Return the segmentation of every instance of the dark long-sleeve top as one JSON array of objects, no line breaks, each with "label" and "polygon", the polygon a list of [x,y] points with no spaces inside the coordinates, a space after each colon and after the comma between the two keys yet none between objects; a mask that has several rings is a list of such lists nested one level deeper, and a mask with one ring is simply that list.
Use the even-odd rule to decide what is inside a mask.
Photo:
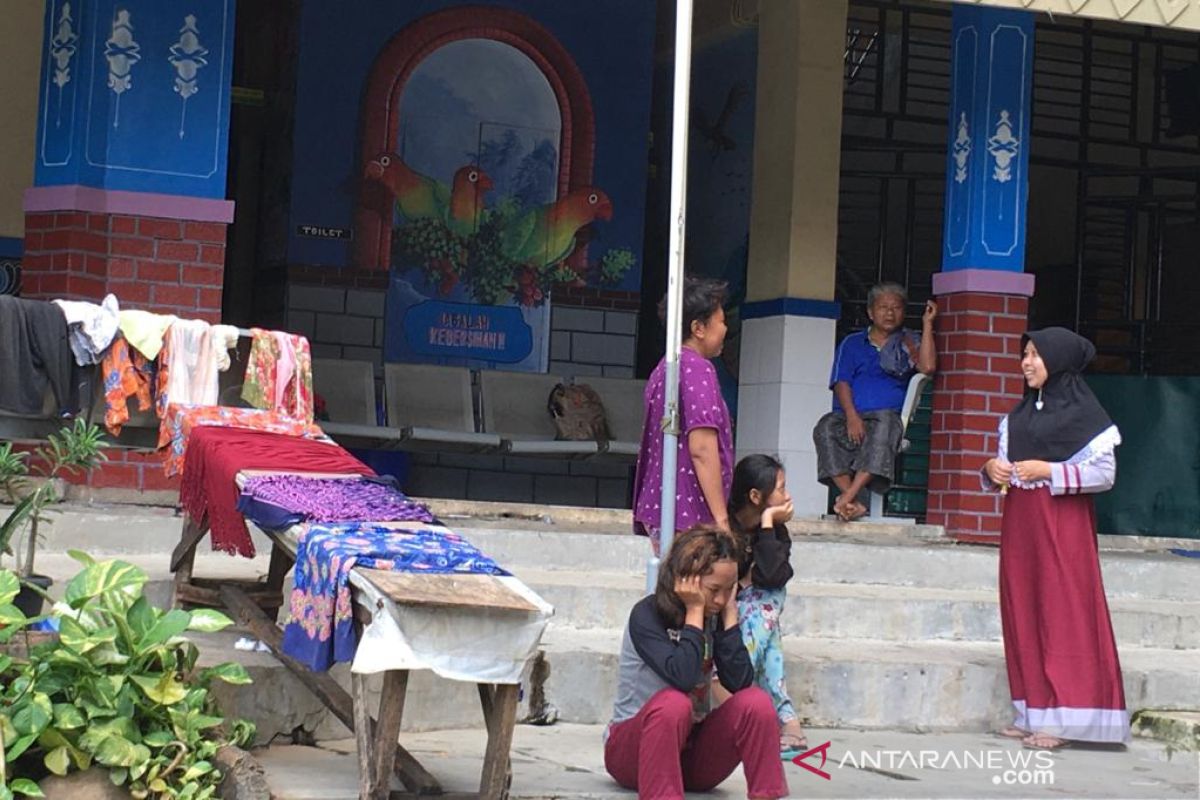
[{"label": "dark long-sleeve top", "polygon": [[618,685],[612,720],[614,724],[634,717],[653,696],[663,689],[672,688],[691,694],[700,714],[709,708],[710,668],[706,663],[706,649],[710,651],[721,685],[733,694],[752,685],[754,680],[753,668],[738,626],[722,630],[719,616],[708,619],[704,630],[687,625],[677,629],[668,629],[659,616],[653,595],[648,595],[633,606],[624,634],[619,659]]},{"label": "dark long-sleeve top", "polygon": [[69,342],[67,322],[61,308],[52,303],[0,295],[0,409],[19,414],[37,415],[42,413],[47,386],[53,389],[58,413],[78,411],[78,391],[74,375],[75,361]]},{"label": "dark long-sleeve top", "polygon": [[794,574],[790,563],[791,539],[785,524],[777,524],[772,530],[754,529],[739,533],[749,543],[739,562],[739,580],[743,581],[748,574],[754,587],[766,589],[776,589],[784,587]]}]

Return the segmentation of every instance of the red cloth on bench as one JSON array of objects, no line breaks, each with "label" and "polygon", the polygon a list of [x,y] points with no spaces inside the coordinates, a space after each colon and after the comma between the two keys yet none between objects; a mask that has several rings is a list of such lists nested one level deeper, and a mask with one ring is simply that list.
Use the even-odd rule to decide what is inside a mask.
[{"label": "red cloth on bench", "polygon": [[180,492],[180,502],[186,513],[194,520],[208,518],[214,549],[253,558],[255,550],[243,517],[236,509],[239,491],[234,480],[240,471],[258,469],[292,473],[298,472],[373,475],[372,470],[340,446],[319,441],[260,431],[215,427],[201,427],[193,430],[186,453]]}]

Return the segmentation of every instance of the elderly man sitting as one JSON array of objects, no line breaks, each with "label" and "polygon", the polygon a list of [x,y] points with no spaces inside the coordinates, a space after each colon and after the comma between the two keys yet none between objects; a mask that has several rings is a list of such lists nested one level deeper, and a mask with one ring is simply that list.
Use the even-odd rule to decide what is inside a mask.
[{"label": "elderly man sitting", "polygon": [[841,491],[834,504],[834,512],[845,522],[863,516],[868,510],[856,499],[864,487],[883,494],[890,487],[903,433],[900,415],[909,379],[916,370],[931,375],[936,369],[936,352],[933,331],[938,306],[931,300],[926,303],[921,334],[903,328],[907,295],[905,288],[895,283],[883,283],[872,287],[867,296],[867,309],[871,324],[866,330],[849,335],[837,347],[830,380],[834,409],[819,420],[813,433],[818,459],[818,478],[823,484],[835,486]]}]

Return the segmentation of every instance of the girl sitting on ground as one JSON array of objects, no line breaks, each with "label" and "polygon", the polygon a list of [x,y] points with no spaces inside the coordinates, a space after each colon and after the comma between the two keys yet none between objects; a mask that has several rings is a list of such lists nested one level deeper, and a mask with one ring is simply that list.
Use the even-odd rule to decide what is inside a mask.
[{"label": "girl sitting on ground", "polygon": [[755,683],[771,697],[780,728],[780,756],[788,762],[807,749],[807,740],[787,691],[780,621],[786,597],[786,584],[793,575],[790,559],[791,541],[786,525],[793,515],[793,503],[787,490],[784,466],[772,456],[757,454],[744,457],[735,468],[729,506],[729,519],[740,546],[738,607],[739,627],[754,670]]},{"label": "girl sitting on ground", "polygon": [[[720,528],[700,526],[679,535],[661,565],[655,592],[639,601],[631,611],[620,651],[618,685],[612,720],[605,731],[605,768],[620,785],[638,791],[639,797],[666,800],[684,797],[684,791],[711,791],[743,763],[749,798],[786,797],[788,790],[778,751],[778,726],[771,698],[754,684],[753,669],[738,626],[736,598],[738,555],[736,539]],[[732,695],[716,709],[710,710],[711,678],[714,666],[720,683]]]}]

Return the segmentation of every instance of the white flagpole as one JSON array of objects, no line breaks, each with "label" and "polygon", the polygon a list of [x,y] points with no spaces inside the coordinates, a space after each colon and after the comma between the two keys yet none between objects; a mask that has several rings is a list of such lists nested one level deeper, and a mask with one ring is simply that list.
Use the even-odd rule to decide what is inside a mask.
[{"label": "white flagpole", "polygon": [[[676,9],[673,110],[672,122],[670,219],[666,320],[665,403],[662,422],[663,441],[661,513],[660,522],[662,555],[669,551],[675,534],[676,483],[679,430],[679,362],[682,343],[682,296],[684,273],[684,261],[689,112],[692,39],[693,0],[677,0]],[[651,556],[647,564],[647,591],[653,591],[657,580],[659,559]]]}]

